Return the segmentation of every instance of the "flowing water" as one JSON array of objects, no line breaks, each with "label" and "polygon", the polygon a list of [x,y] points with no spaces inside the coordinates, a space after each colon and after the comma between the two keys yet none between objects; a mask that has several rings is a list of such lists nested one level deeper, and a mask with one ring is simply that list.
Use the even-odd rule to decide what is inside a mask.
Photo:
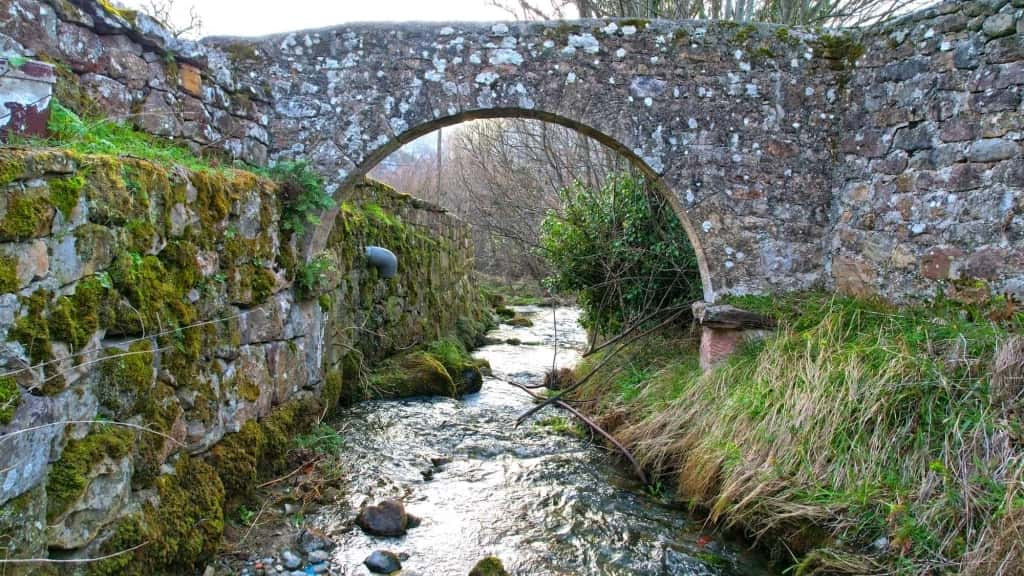
[{"label": "flowing water", "polygon": [[[569,367],[577,362],[586,335],[577,323],[578,310],[557,309],[557,326],[551,309],[523,307],[517,309],[536,323],[527,329],[504,326],[490,334],[494,339],[520,339],[524,345],[497,344],[480,348],[474,355],[488,360],[496,378],[486,378],[482,392],[462,399],[419,398],[400,401],[368,401],[344,411],[334,423],[345,437],[344,464],[352,480],[345,500],[319,512],[315,521],[338,541],[332,563],[347,575],[369,575],[362,562],[373,550],[384,549],[408,555],[402,575],[465,575],[478,560],[490,554],[500,557],[513,575],[773,575],[766,562],[739,545],[705,537],[700,522],[647,496],[616,457],[589,440],[551,432],[531,422],[515,429],[515,418],[534,404],[529,395],[497,378],[537,385],[553,364]],[[424,521],[402,538],[374,538],[351,525],[359,506],[392,497],[403,498],[409,511]],[[541,419],[557,412],[552,408]]]}]

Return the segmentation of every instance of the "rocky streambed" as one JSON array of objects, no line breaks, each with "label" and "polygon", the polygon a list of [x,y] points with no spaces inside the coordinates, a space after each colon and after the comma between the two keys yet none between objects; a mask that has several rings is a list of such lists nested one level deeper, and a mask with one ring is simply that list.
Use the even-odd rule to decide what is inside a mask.
[{"label": "rocky streambed", "polygon": [[617,458],[558,418],[554,409],[515,429],[515,418],[531,406],[534,400],[505,380],[538,385],[549,368],[574,366],[586,339],[575,310],[519,307],[516,312],[533,321],[533,326],[502,326],[491,334],[492,343],[473,354],[490,362],[493,373],[479,393],[461,399],[431,398],[365,402],[341,412],[330,423],[343,437],[338,464],[347,482],[346,489],[336,491],[314,509],[291,515],[296,522],[250,540],[242,561],[230,562],[230,572],[248,574],[327,574],[366,576],[400,567],[402,575],[466,575],[483,557],[498,556],[512,575],[733,575],[756,576],[774,574],[765,561],[739,544],[709,536],[682,508],[660,502],[635,482]]}]

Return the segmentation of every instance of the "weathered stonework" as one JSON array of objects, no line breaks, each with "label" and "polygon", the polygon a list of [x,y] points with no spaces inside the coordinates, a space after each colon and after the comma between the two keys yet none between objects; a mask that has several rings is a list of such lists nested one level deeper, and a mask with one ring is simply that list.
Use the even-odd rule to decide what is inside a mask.
[{"label": "weathered stonework", "polygon": [[898,299],[933,296],[950,282],[983,280],[998,290],[1024,296],[1024,105],[1024,37],[1020,2],[948,2],[863,34],[864,55],[859,59],[843,94],[844,111],[835,186],[831,264],[835,285],[849,292]]},{"label": "weathered stonework", "polygon": [[[354,25],[256,38],[214,38],[195,43],[174,39],[144,15],[112,14],[94,0],[0,0],[0,47],[55,59],[70,67],[81,91],[108,114],[130,114],[145,130],[203,145],[214,143],[234,157],[259,164],[270,158],[305,158],[317,164],[339,192],[399,146],[431,130],[478,117],[529,117],[570,126],[622,152],[663,185],[697,250],[707,301],[728,293],[776,292],[820,286],[899,300],[932,295],[951,279],[977,277],[998,289],[1024,293],[1018,224],[1021,201],[1021,125],[1022,7],[1006,0],[944,3],[882,26],[823,34],[777,26],[711,22],[619,21]],[[924,273],[928,252],[961,250],[944,278]],[[326,246],[334,220],[328,217],[305,251],[309,258]]]},{"label": "weathered stonework", "polygon": [[[368,368],[384,357],[452,334],[470,340],[485,329],[489,311],[470,279],[473,255],[468,227],[444,211],[374,183],[362,183],[344,192],[332,240],[316,258],[322,266],[311,275],[299,257],[299,239],[278,230],[281,210],[276,184],[246,171],[170,169],[138,159],[80,155],[63,151],[0,147],[0,256],[5,284],[0,295],[0,409],[0,557],[42,557],[47,549],[74,556],[96,556],[103,542],[136,518],[166,514],[151,489],[169,483],[168,472],[188,455],[224,486],[239,488],[238,467],[226,464],[224,443],[259,423],[287,442],[301,407],[315,406],[316,415],[339,403],[369,396],[362,386]],[[368,243],[389,247],[399,256],[399,275],[386,281],[365,261],[362,251]],[[98,419],[122,422],[156,431],[87,424]],[[168,551],[167,566],[196,559]]]}]

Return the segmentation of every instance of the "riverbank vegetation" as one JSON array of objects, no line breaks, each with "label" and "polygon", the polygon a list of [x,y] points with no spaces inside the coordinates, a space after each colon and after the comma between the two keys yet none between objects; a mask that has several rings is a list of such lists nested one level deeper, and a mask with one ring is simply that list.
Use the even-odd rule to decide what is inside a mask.
[{"label": "riverbank vegetation", "polygon": [[692,301],[700,298],[701,288],[696,255],[680,222],[669,201],[644,178],[624,172],[611,175],[602,185],[594,187],[578,182],[561,191],[562,208],[560,212],[551,211],[542,223],[541,251],[553,271],[544,283],[557,293],[574,293],[582,310],[581,323],[596,337],[612,337],[622,331],[659,320],[668,315],[688,312]]},{"label": "riverbank vegetation", "polygon": [[799,294],[777,299],[747,297],[736,304],[778,317],[781,329],[762,341],[752,342],[706,375],[700,371],[695,334],[668,330],[632,343],[612,359],[605,351],[589,356],[577,371],[582,376],[604,361],[604,369],[575,392],[573,398],[625,443],[644,466],[675,485],[678,497],[707,513],[710,523],[741,529],[800,574],[1020,574],[1024,561],[1024,434],[1020,418],[1024,406],[1024,340],[1018,335],[1021,317],[1012,303],[1001,297],[970,305],[944,299],[932,304],[898,308],[879,302],[822,294]]}]

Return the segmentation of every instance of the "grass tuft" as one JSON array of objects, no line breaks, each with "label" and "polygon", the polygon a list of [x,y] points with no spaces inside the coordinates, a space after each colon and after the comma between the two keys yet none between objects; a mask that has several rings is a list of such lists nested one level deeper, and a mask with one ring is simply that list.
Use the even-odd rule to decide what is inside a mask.
[{"label": "grass tuft", "polygon": [[[1015,335],[1020,315],[1001,323],[949,302],[898,309],[883,303],[817,294],[802,294],[776,299],[744,297],[734,304],[779,318],[782,326],[773,337],[750,344],[706,375],[698,367],[695,340],[687,335],[662,334],[632,345],[579,391],[580,399],[597,399],[595,412],[647,467],[675,481],[679,496],[708,511],[712,521],[742,528],[789,560],[796,557],[796,573],[901,574],[944,573],[952,567],[972,574],[1018,574],[1024,549],[1018,536],[1024,531],[1024,506],[1020,376],[1024,371],[1024,344]],[[584,374],[601,359],[598,353],[578,369]]]}]

